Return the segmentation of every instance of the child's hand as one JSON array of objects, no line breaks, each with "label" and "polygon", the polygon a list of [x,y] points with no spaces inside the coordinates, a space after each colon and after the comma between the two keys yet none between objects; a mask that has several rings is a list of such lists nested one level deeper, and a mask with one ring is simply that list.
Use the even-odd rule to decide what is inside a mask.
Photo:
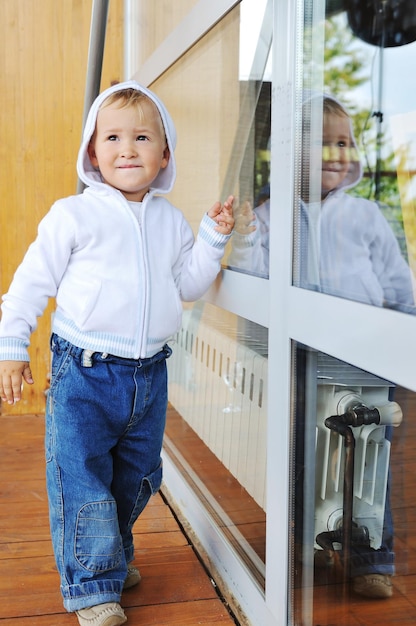
[{"label": "child's hand", "polygon": [[229,196],[222,206],[220,202],[216,202],[213,206],[208,212],[208,216],[212,219],[217,222],[217,226],[214,229],[222,234],[227,235],[231,234],[234,226],[233,208],[234,196]]},{"label": "child's hand", "polygon": [[13,404],[21,399],[22,383],[24,379],[27,384],[33,384],[33,380],[29,363],[28,362],[12,361],[0,361],[0,394],[1,400],[9,404]]}]

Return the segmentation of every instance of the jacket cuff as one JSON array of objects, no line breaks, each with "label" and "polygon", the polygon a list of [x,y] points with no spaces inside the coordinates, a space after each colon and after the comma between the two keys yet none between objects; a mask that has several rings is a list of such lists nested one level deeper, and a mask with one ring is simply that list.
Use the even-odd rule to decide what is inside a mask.
[{"label": "jacket cuff", "polygon": [[214,227],[218,224],[213,219],[209,217],[207,213],[203,217],[199,229],[198,236],[202,239],[208,244],[216,248],[223,248],[229,240],[232,233],[228,235],[224,235],[216,231]]},{"label": "jacket cuff", "polygon": [[29,355],[27,350],[28,344],[22,340],[17,338],[12,338],[8,337],[6,338],[0,338],[0,361],[10,360],[19,361],[30,361]]}]

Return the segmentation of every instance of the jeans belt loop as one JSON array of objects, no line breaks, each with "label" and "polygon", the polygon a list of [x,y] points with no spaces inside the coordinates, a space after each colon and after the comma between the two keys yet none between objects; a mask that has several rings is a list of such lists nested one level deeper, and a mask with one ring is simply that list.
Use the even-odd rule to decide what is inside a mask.
[{"label": "jeans belt loop", "polygon": [[82,353],[81,363],[83,367],[91,367],[93,366],[92,357],[94,353],[94,351],[85,349]]}]

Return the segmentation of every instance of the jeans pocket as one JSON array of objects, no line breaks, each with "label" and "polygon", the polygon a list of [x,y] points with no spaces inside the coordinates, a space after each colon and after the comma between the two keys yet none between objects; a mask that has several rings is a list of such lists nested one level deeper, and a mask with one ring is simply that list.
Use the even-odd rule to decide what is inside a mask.
[{"label": "jeans pocket", "polygon": [[130,518],[129,523],[130,528],[131,528],[147,504],[151,496],[156,494],[161,487],[163,473],[162,464],[161,462],[157,469],[143,478],[141,482],[135,505]]},{"label": "jeans pocket", "polygon": [[68,349],[61,350],[57,344],[52,345],[53,352],[52,361],[52,365],[51,369],[52,373],[50,387],[48,390],[46,402],[46,408],[45,443],[45,454],[46,462],[50,462],[54,454],[55,440],[55,428],[54,405],[54,395],[57,385],[64,375],[68,368],[72,358]]},{"label": "jeans pocket", "polygon": [[144,478],[142,483],[142,487],[141,491],[143,491],[144,485],[146,482],[150,490],[151,495],[155,495],[159,491],[162,481],[163,470],[162,468],[162,464],[161,462],[157,469],[152,473]]},{"label": "jeans pocket", "polygon": [[55,347],[52,358],[51,373],[51,382],[49,391],[49,395],[52,392],[56,385],[62,377],[68,366],[72,358],[72,357],[68,349],[64,350],[59,349]]},{"label": "jeans pocket", "polygon": [[110,501],[88,503],[82,507],[78,514],[75,541],[75,556],[80,565],[89,571],[97,573],[111,570],[120,566],[123,552],[118,520],[116,502]]},{"label": "jeans pocket", "polygon": [[53,404],[52,399],[50,393],[48,393],[46,403],[45,426],[45,459],[47,464],[52,460],[53,454],[54,442],[54,429],[53,408]]}]

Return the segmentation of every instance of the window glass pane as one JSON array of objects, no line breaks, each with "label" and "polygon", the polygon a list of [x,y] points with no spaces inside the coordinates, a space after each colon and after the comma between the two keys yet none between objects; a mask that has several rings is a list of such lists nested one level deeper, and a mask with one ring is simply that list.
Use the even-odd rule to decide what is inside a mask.
[{"label": "window glass pane", "polygon": [[294,285],[365,303],[414,313],[414,283],[416,235],[414,183],[416,124],[416,91],[409,88],[405,68],[416,65],[416,8],[412,2],[350,2],[316,3],[316,10],[305,10],[304,40],[303,87],[299,100],[300,120],[298,143],[300,153],[297,192],[298,201],[295,233]]},{"label": "window glass pane", "polygon": [[[295,391],[296,443],[294,447],[294,532],[293,555],[295,566],[292,582],[294,589],[294,623],[323,624],[378,626],[382,624],[409,624],[416,622],[416,609],[413,602],[412,574],[414,570],[414,562],[411,535],[416,520],[412,497],[414,432],[416,412],[416,394],[332,357],[298,344],[294,348],[296,375]],[[387,598],[393,600],[382,605],[374,604]]]},{"label": "window glass pane", "polygon": [[235,188],[238,200],[235,229],[226,266],[231,269],[267,278],[269,271],[270,186],[270,144],[271,122],[271,56],[272,34],[271,26],[272,4],[269,0],[244,0],[241,4],[239,68],[239,115],[234,138],[233,157],[230,161],[224,184]]},{"label": "window glass pane", "polygon": [[265,502],[267,395],[267,329],[205,303],[199,303],[185,312],[183,326],[172,344],[173,354],[169,362],[169,395],[171,406],[168,415],[165,442],[165,449],[177,462],[225,536],[247,566],[260,586],[264,587],[266,501]]},{"label": "window glass pane", "polygon": [[[259,587],[264,590],[266,526],[265,480],[266,476],[268,329],[207,303],[200,302],[193,305],[186,305],[181,329],[172,342],[173,354],[169,361],[169,407],[164,448],[208,510],[219,530],[237,553]],[[269,57],[271,20],[265,17],[272,3],[245,0],[235,8],[152,86],[166,104],[175,122],[178,136],[176,155],[178,175],[170,200],[184,212],[196,234],[203,214],[217,200],[235,194],[237,208],[252,210],[256,199],[269,182],[268,147],[270,132],[270,80],[264,80]],[[240,234],[243,249],[234,266],[229,259],[236,252],[231,244],[226,252],[223,262],[240,270],[253,272],[250,245],[245,249],[244,234]]]}]

